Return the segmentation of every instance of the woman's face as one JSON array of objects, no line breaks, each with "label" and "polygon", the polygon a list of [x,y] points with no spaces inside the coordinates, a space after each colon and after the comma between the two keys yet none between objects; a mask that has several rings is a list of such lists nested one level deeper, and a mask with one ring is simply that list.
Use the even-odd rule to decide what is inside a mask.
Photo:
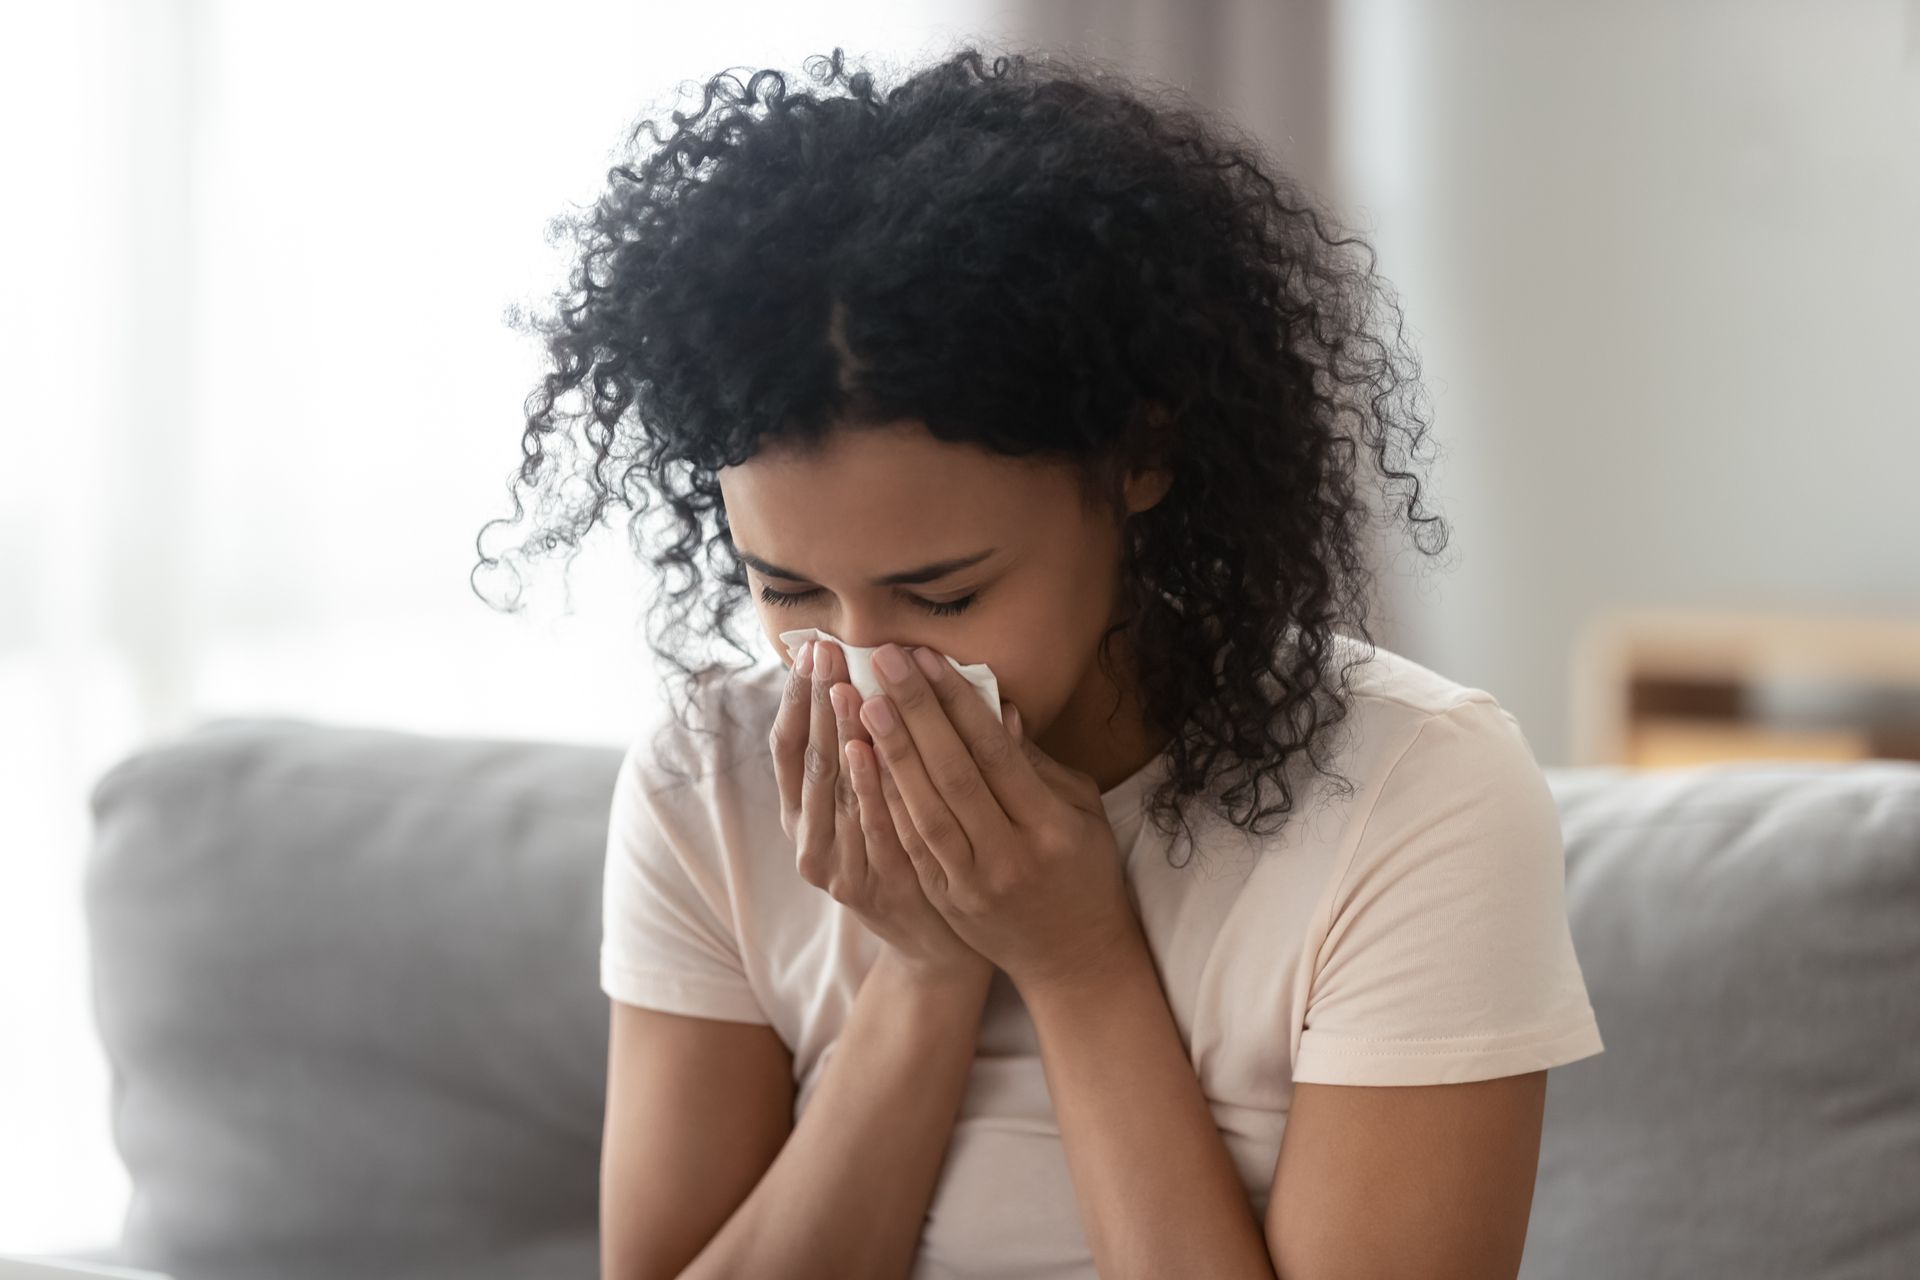
[{"label": "woman's face", "polygon": [[[1073,472],[1061,463],[1009,458],[974,446],[942,442],[910,419],[884,428],[836,430],[812,453],[779,441],[718,476],[735,549],[743,562],[762,626],[783,663],[794,661],[777,633],[814,626],[855,646],[924,645],[961,663],[990,664],[1004,698],[1018,705],[1030,736],[1038,741],[1064,708],[1088,687],[1101,635],[1119,608],[1120,525],[1084,509]],[[1136,510],[1157,501],[1165,486],[1134,481]]]}]

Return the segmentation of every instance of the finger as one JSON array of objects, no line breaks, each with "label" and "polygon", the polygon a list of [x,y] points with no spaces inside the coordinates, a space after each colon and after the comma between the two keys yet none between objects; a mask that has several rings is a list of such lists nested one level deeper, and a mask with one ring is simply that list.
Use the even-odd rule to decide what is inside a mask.
[{"label": "finger", "polygon": [[835,680],[830,690],[838,727],[841,734],[840,744],[842,765],[846,759],[845,747],[848,742],[858,741],[868,746],[871,764],[871,737],[860,715],[862,696],[851,683],[844,669],[841,676]]},{"label": "finger", "polygon": [[[995,821],[1003,831],[1006,823],[932,693],[922,679],[917,688],[906,689],[903,696],[911,702],[921,726],[917,734],[909,729],[901,702],[882,693],[866,700],[861,713],[908,812],[909,824],[901,828],[901,838],[912,853],[915,839],[940,863],[948,880],[963,880],[973,872],[975,840],[997,841]],[[944,740],[947,778],[936,783],[923,756],[923,740],[937,750]],[[973,813],[972,826],[964,823],[947,801],[949,791]],[[952,776],[962,767],[973,772],[972,785]],[[991,819],[979,815],[981,804],[994,811]],[[904,682],[890,682],[899,691]]]},{"label": "finger", "polygon": [[[970,835],[979,823],[978,843],[1002,839],[1009,820],[1016,825],[1037,818],[1049,801],[1046,786],[1035,773],[1006,725],[982,704],[977,691],[939,652],[922,647],[914,649],[909,671],[895,692],[929,773]],[[928,711],[917,719],[909,704],[924,690]],[[921,725],[929,725],[934,741],[922,743]]]},{"label": "finger", "polygon": [[801,782],[811,705],[811,671],[812,657],[810,644],[803,644],[798,651],[785,683],[782,697],[769,733],[769,745],[773,758],[783,826],[790,839],[797,837],[797,822],[801,801]]},{"label": "finger", "polygon": [[830,694],[832,682],[843,674],[840,664],[845,660],[831,642],[814,642],[814,668],[812,672],[807,744],[803,757],[799,846],[803,878],[823,886],[833,872],[836,791],[839,781],[839,746]]},{"label": "finger", "polygon": [[871,742],[863,737],[849,740],[843,748],[843,758],[848,765],[860,813],[860,825],[865,841],[867,859],[872,873],[882,876],[914,876],[914,864],[900,841],[890,803],[883,791],[882,778]]},{"label": "finger", "polygon": [[945,869],[930,847],[920,835],[896,780],[884,757],[876,750],[873,755],[878,767],[880,792],[894,829],[894,837],[926,894],[936,905],[945,902],[950,881]]},{"label": "finger", "polygon": [[1098,783],[1084,772],[1072,769],[1053,758],[1031,741],[1022,737],[1019,747],[1028,764],[1044,784],[1057,794],[1065,795],[1080,808],[1093,813],[1103,812]]},{"label": "finger", "polygon": [[861,732],[857,713],[859,695],[850,683],[840,680],[830,684],[829,695],[835,720],[836,785],[834,789],[836,818],[835,846],[836,874],[845,891],[857,899],[863,894],[870,871],[868,852],[861,834],[864,820],[852,770],[849,764],[849,746],[855,742],[854,734]]}]

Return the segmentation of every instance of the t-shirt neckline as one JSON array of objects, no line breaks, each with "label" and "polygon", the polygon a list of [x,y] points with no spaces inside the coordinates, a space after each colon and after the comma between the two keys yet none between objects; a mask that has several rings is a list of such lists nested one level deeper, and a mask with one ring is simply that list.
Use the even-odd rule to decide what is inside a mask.
[{"label": "t-shirt neckline", "polygon": [[1163,750],[1132,774],[1101,794],[1100,798],[1110,824],[1117,827],[1137,814],[1144,806],[1146,792],[1158,781],[1171,763],[1169,753]]}]

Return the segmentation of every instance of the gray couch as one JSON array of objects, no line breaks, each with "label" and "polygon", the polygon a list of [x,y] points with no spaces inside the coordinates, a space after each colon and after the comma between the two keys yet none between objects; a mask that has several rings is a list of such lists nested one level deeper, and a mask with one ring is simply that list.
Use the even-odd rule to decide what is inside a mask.
[{"label": "gray couch", "polygon": [[[97,828],[85,884],[97,1024],[112,1071],[112,1130],[135,1189],[120,1245],[93,1258],[168,1270],[179,1280],[595,1278],[598,1161],[608,1013],[596,969],[605,820],[619,751],[594,745],[427,737],[282,719],[227,719],[133,754],[100,777],[91,800]],[[1548,770],[1564,818],[1571,927],[1608,1050],[1553,1072],[1524,1273],[1535,1280],[1612,1277],[1905,1279],[1920,1276],[1920,763],[1730,765],[1682,771]]]}]

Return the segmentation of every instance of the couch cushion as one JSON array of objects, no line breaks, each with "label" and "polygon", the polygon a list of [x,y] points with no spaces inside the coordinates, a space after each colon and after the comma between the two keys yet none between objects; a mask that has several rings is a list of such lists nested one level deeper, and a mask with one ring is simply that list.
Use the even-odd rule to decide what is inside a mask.
[{"label": "couch cushion", "polygon": [[193,1280],[253,1278],[597,1276],[597,1168],[606,1073],[607,1004],[597,985],[600,871],[618,749],[570,744],[440,738],[276,719],[218,721],[122,760],[98,780],[92,798],[96,832],[85,883],[97,1022],[111,1067],[114,1136],[134,1186],[118,1257]]},{"label": "couch cushion", "polygon": [[1705,1276],[1858,1278],[1920,1275],[1920,763],[1737,764],[1642,773],[1606,768],[1547,770],[1566,836],[1569,923],[1608,1051],[1551,1073],[1545,1138],[1523,1276],[1560,1280]]},{"label": "couch cushion", "polygon": [[[96,835],[86,881],[97,1019],[112,1069],[114,1134],[135,1188],[117,1260],[171,1271],[182,1280],[375,1276],[409,1279],[597,1276],[597,1171],[606,1064],[607,1006],[596,979],[602,856],[618,748],[421,736],[285,720],[219,721],[120,761],[94,788]],[[1554,1070],[1523,1275],[1532,1280],[1679,1276],[1890,1277],[1920,1253],[1913,1175],[1920,1156],[1920,764],[1733,765],[1691,770],[1547,769],[1566,837],[1569,922],[1608,1051]]]}]

